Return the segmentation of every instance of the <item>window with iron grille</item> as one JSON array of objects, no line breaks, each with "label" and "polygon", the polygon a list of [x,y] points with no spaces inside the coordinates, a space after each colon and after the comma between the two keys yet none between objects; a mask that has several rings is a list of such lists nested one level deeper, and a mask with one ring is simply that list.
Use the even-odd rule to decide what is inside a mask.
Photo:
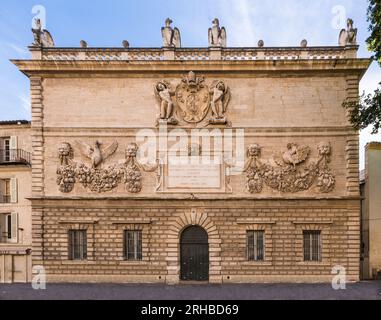
[{"label": "window with iron grille", "polygon": [[87,258],[87,234],[86,230],[69,230],[69,260],[86,260]]},{"label": "window with iron grille", "polygon": [[263,261],[264,259],[264,231],[247,231],[247,259],[250,261]]},{"label": "window with iron grille", "polygon": [[304,261],[321,261],[321,231],[304,231],[303,233],[304,245]]},{"label": "window with iron grille", "polygon": [[142,260],[142,231],[140,230],[125,230],[124,248],[125,248],[124,256],[126,260]]}]

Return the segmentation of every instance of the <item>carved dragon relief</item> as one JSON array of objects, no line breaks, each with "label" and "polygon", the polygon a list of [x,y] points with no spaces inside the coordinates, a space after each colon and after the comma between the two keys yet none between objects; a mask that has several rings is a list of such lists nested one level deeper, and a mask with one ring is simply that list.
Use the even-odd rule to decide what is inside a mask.
[{"label": "carved dragon relief", "polygon": [[186,74],[174,90],[171,83],[165,80],[158,82],[154,87],[155,95],[160,104],[160,115],[157,121],[157,125],[164,123],[171,125],[192,125],[201,127],[205,127],[209,125],[223,125],[232,126],[228,120],[226,114],[231,95],[229,87],[222,80],[215,80],[208,86],[205,81],[205,78],[197,75],[192,71]]},{"label": "carved dragon relief", "polygon": [[330,143],[322,142],[317,146],[318,154],[318,158],[311,161],[301,168],[300,166],[306,162],[311,152],[310,148],[306,146],[299,146],[294,143],[288,144],[287,149],[279,156],[275,156],[267,162],[261,161],[261,148],[258,144],[254,144],[248,147],[247,154],[247,160],[245,164],[244,171],[246,174],[246,188],[251,193],[261,193],[263,189],[264,184],[271,188],[285,193],[287,192],[294,193],[304,191],[310,189],[316,180],[317,186],[321,193],[328,193],[334,190],[335,183],[335,178],[331,170],[328,166],[330,161],[331,149]]},{"label": "carved dragon relief", "polygon": [[75,183],[78,182],[91,191],[100,193],[110,191],[114,189],[123,181],[128,192],[133,193],[139,193],[142,189],[142,176],[141,171],[148,172],[154,172],[158,167],[158,165],[145,165],[140,163],[136,158],[138,149],[137,145],[133,143],[127,146],[126,153],[126,161],[122,164],[114,164],[110,165],[106,168],[101,168],[102,163],[115,153],[119,144],[115,141],[105,148],[101,148],[101,143],[96,142],[94,148],[82,142],[75,142],[83,155],[91,160],[91,168],[82,162],[73,162],[74,153],[70,144],[65,142],[60,145],[58,151],[58,156],[60,164],[57,170],[57,184],[61,192],[66,193],[70,193],[74,188]]}]

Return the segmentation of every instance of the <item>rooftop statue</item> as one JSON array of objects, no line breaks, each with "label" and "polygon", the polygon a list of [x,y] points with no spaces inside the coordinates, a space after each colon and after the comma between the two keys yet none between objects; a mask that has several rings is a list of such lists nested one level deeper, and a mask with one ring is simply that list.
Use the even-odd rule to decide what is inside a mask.
[{"label": "rooftop statue", "polygon": [[212,28],[209,28],[209,34],[208,32],[209,38],[209,46],[212,47],[226,47],[227,45],[227,41],[226,30],[223,26],[221,29],[219,25],[219,21],[217,18],[213,20],[213,24]]},{"label": "rooftop statue", "polygon": [[88,46],[87,42],[85,40],[81,40],[80,43],[80,47],[83,48],[87,48]]},{"label": "rooftop statue", "polygon": [[173,21],[169,18],[167,18],[165,24],[167,25],[164,27],[162,27],[162,29],[163,47],[171,47],[180,48],[181,46],[181,37],[180,32],[178,28],[172,28],[171,25]]},{"label": "rooftop statue", "polygon": [[53,47],[55,46],[54,41],[49,31],[42,28],[41,20],[39,19],[35,19],[35,28],[31,28],[34,36],[34,41],[32,45],[32,46],[39,47]]},{"label": "rooftop statue", "polygon": [[339,38],[339,45],[341,46],[352,45],[356,45],[357,43],[357,32],[358,32],[357,28],[354,28],[353,25],[354,23],[352,19],[348,19],[347,22],[347,30],[343,29],[341,30]]}]

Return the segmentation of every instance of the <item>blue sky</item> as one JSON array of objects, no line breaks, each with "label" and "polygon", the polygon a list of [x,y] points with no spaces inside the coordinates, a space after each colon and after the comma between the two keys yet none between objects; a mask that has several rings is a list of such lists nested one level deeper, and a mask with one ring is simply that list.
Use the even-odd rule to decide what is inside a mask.
[{"label": "blue sky", "polygon": [[[57,46],[78,46],[81,39],[87,40],[89,46],[104,47],[112,47],[121,46],[122,40],[127,39],[133,47],[161,47],[160,29],[168,16],[174,20],[174,25],[180,28],[183,47],[207,47],[207,30],[213,18],[218,17],[223,25],[228,29],[228,46],[255,46],[259,39],[263,39],[266,46],[298,46],[303,38],[308,40],[309,45],[336,45],[339,32],[333,25],[338,15],[334,7],[344,9],[345,16],[353,18],[359,31],[358,40],[360,46],[359,57],[368,57],[372,54],[366,51],[365,40],[368,36],[366,16],[367,0],[215,0],[194,0],[190,1],[172,0],[90,0],[1,0],[0,11],[0,120],[21,119],[30,119],[29,92],[29,81],[8,60],[30,57],[26,47],[32,42],[31,25],[33,17],[32,8],[36,5],[43,5],[46,10],[46,28],[52,33]],[[361,83],[361,90],[373,91],[381,80],[381,68],[374,63]],[[361,146],[370,141],[381,141],[381,134],[371,136],[367,129],[361,135]],[[340,20],[345,24],[345,19]]]}]

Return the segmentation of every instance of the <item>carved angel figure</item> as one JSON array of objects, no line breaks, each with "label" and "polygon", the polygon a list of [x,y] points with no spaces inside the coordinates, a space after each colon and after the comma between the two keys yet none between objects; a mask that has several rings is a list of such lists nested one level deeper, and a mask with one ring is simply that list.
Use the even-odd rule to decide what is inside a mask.
[{"label": "carved angel figure", "polygon": [[174,108],[174,104],[171,97],[175,95],[175,91],[172,90],[170,83],[164,80],[165,81],[158,82],[155,87],[155,92],[156,96],[160,103],[160,118],[161,120],[165,120],[174,124],[176,121],[173,117]]},{"label": "carved angel figure", "polygon": [[209,42],[209,46],[212,47],[226,47],[227,45],[227,39],[226,30],[223,26],[221,29],[219,25],[219,21],[216,17],[212,22],[213,24],[212,28],[209,28],[208,34]]},{"label": "carved angel figure", "polygon": [[329,162],[330,162],[331,149],[331,144],[328,142],[320,142],[317,147],[319,157],[318,162],[318,164],[321,164],[323,161],[323,167],[327,167]]},{"label": "carved angel figure", "polygon": [[76,143],[78,147],[83,155],[84,156],[90,159],[92,164],[92,168],[95,169],[104,161],[117,151],[118,145],[117,141],[115,141],[110,145],[104,148],[100,148],[102,144],[98,141],[95,142],[95,146],[93,147],[87,144],[82,142],[76,141]]},{"label": "carved angel figure", "polygon": [[210,91],[211,97],[212,95],[211,103],[212,115],[215,120],[224,119],[228,104],[230,100],[230,91],[223,81],[218,81],[213,82],[211,86],[212,90]]},{"label": "carved angel figure", "polygon": [[339,37],[339,45],[341,46],[352,45],[356,45],[357,43],[357,35],[358,29],[353,27],[354,22],[353,21],[352,19],[348,19],[347,22],[347,30],[343,29],[341,31]]},{"label": "carved angel figure", "polygon": [[63,143],[61,143],[58,149],[58,155],[61,167],[62,166],[68,166],[73,158],[74,156],[72,148],[70,144],[65,142]]},{"label": "carved angel figure", "polygon": [[53,38],[48,30],[43,29],[42,27],[41,20],[39,19],[35,19],[35,28],[31,28],[34,36],[34,41],[33,46],[44,47],[53,47],[55,46]]},{"label": "carved angel figure", "polygon": [[172,28],[171,25],[173,21],[169,18],[167,18],[165,22],[165,27],[162,27],[162,29],[163,47],[171,47],[180,48],[181,46],[181,37],[180,32],[178,28]]}]

